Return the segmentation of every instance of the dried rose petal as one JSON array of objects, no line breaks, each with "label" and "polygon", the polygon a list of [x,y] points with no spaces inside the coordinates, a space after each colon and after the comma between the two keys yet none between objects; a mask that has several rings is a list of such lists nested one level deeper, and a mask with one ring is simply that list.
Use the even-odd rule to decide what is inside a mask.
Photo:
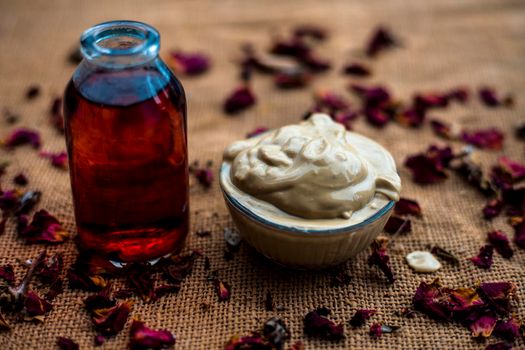
[{"label": "dried rose petal", "polygon": [[485,350],[512,350],[512,346],[513,345],[502,342],[497,342],[499,343],[490,344],[485,347]]},{"label": "dried rose petal", "polygon": [[394,215],[390,216],[390,217],[385,225],[384,230],[389,233],[392,234],[401,234],[411,232],[411,220],[406,218],[399,217]]},{"label": "dried rose petal", "polygon": [[64,292],[63,283],[63,282],[62,278],[57,278],[49,287],[48,291],[47,292],[44,296],[46,300],[52,301],[53,300],[60,294]]},{"label": "dried rose petal", "polygon": [[254,349],[263,350],[275,350],[276,348],[272,343],[260,334],[255,331],[252,335],[248,336],[238,337],[240,336],[234,336],[230,338],[229,342],[225,345],[224,350]]},{"label": "dried rose petal", "polygon": [[102,263],[98,264],[94,256],[91,255],[85,254],[79,254],[75,262],[68,271],[67,275],[69,282],[69,287],[72,289],[80,289],[88,291],[99,291],[107,286],[108,282],[104,276],[108,273],[104,268]]},{"label": "dried rose petal", "polygon": [[16,191],[15,190],[11,190],[11,191],[0,192],[0,209],[2,212],[2,216],[6,217],[16,210],[16,209],[19,205],[20,194]]},{"label": "dried rose petal", "polygon": [[400,124],[404,126],[409,127],[416,128],[422,126],[425,120],[426,116],[425,111],[421,109],[413,108],[408,108],[395,115],[395,120]]},{"label": "dried rose petal", "polygon": [[203,187],[207,188],[211,187],[212,184],[214,180],[214,176],[213,171],[209,168],[200,168],[198,169],[194,169],[193,172],[192,172],[198,181]]},{"label": "dried rose petal", "polygon": [[399,44],[398,41],[391,33],[387,28],[383,27],[378,27],[373,33],[366,46],[366,55],[370,57],[375,57],[379,53],[384,50],[389,49]]},{"label": "dried rose petal", "polygon": [[37,85],[30,85],[26,91],[26,98],[29,100],[33,99],[40,95],[40,87]]},{"label": "dried rose petal", "polygon": [[58,153],[48,152],[43,151],[39,153],[40,157],[49,159],[51,161],[51,165],[57,168],[63,169],[67,169],[68,167],[68,160],[67,153],[65,152],[56,152]]},{"label": "dried rose petal", "polygon": [[58,97],[57,97],[52,100],[51,106],[49,110],[49,116],[51,124],[55,127],[55,129],[61,133],[64,133],[64,120],[62,112],[62,98]]},{"label": "dried rose petal", "polygon": [[479,98],[486,106],[491,107],[506,106],[510,106],[514,104],[513,98],[510,94],[502,98],[497,96],[496,92],[493,88],[484,86],[486,87],[481,87],[478,91]]},{"label": "dried rose petal", "polygon": [[366,77],[372,74],[370,68],[365,65],[361,63],[351,63],[346,65],[343,68],[343,74],[348,75],[349,75],[360,77]]},{"label": "dried rose petal", "polygon": [[6,264],[8,265],[0,266],[0,279],[3,279],[8,285],[12,285],[15,281],[14,269],[12,265],[10,264]]},{"label": "dried rose petal", "polygon": [[379,128],[383,127],[390,122],[391,118],[390,115],[379,109],[366,109],[365,111],[365,115],[366,119],[370,124]]},{"label": "dried rose petal", "polygon": [[485,205],[483,209],[483,214],[486,220],[487,219],[491,219],[499,215],[501,212],[503,208],[504,204],[501,200],[497,198],[493,198],[488,201]]},{"label": "dried rose petal", "polygon": [[345,97],[334,92],[327,90],[319,90],[314,94],[314,98],[316,105],[319,109],[318,111],[325,111],[329,114],[333,114],[338,111],[347,110],[350,106],[349,102],[347,101]]},{"label": "dried rose petal", "polygon": [[62,350],[79,350],[79,344],[78,344],[69,338],[63,337],[57,337],[57,341],[56,343],[58,347]]},{"label": "dried rose petal", "polygon": [[388,240],[384,239],[377,239],[373,241],[372,246],[372,252],[368,259],[368,265],[371,266],[375,265],[382,271],[390,283],[394,283],[395,279],[389,263],[390,258],[387,252],[387,246]]},{"label": "dried rose petal", "polygon": [[442,286],[438,279],[429,284],[423,281],[419,285],[413,298],[413,304],[416,309],[434,318],[444,320],[450,320],[452,317],[452,310],[446,292]]},{"label": "dried rose petal", "polygon": [[490,337],[493,331],[497,321],[497,317],[495,313],[489,310],[479,310],[481,311],[476,311],[467,316],[465,322],[468,326],[472,333],[472,337],[482,337],[486,338]]},{"label": "dried rose petal", "polygon": [[382,333],[382,328],[380,323],[375,323],[370,326],[370,328],[369,333],[371,337],[377,338],[381,337]]},{"label": "dried rose petal", "polygon": [[24,309],[27,314],[31,316],[41,316],[49,312],[52,308],[52,304],[38,296],[35,292],[29,291],[26,296],[24,302]]},{"label": "dried rose petal", "polygon": [[525,220],[513,226],[514,228],[515,235],[514,237],[514,241],[517,246],[522,249],[525,249]]},{"label": "dried rose petal", "polygon": [[134,319],[131,325],[130,332],[130,345],[129,343],[131,349],[165,349],[170,347],[175,344],[175,338],[172,333],[167,330],[154,330],[149,328],[145,326],[144,322]]},{"label": "dried rose petal", "polygon": [[397,201],[394,208],[394,212],[399,215],[409,215],[420,216],[422,215],[422,211],[420,206],[418,202],[414,200],[406,198],[400,198],[398,202]]},{"label": "dried rose petal", "polygon": [[458,265],[459,263],[459,259],[454,255],[448,251],[438,246],[434,246],[431,250],[431,253],[442,259],[451,263],[454,265]]},{"label": "dried rose petal", "polygon": [[304,69],[288,69],[286,70],[282,70],[278,72],[274,75],[274,82],[276,86],[282,89],[290,89],[301,88],[308,85],[310,81],[311,77]]},{"label": "dried rose petal", "polygon": [[324,307],[320,307],[305,315],[304,320],[304,332],[309,336],[317,337],[326,339],[331,340],[339,340],[345,338],[344,331],[344,326],[341,324],[337,324],[331,320],[326,317],[330,314],[330,310]]},{"label": "dried rose petal", "polygon": [[468,101],[470,93],[467,87],[458,87],[453,89],[452,89],[447,93],[447,97],[449,101],[451,100],[455,100],[461,103],[464,103]]},{"label": "dried rose petal", "polygon": [[103,345],[106,339],[105,336],[101,335],[96,335],[94,340],[95,346],[99,346]]},{"label": "dried rose petal", "polygon": [[32,130],[28,128],[19,128],[12,131],[4,142],[4,145],[9,148],[13,148],[19,146],[27,144],[31,145],[32,147],[36,149],[40,148],[41,144],[40,134],[36,131]]},{"label": "dried rose petal", "polygon": [[448,106],[449,99],[446,94],[434,93],[422,93],[414,95],[414,105],[416,109],[423,110],[427,110],[433,108],[443,108]]},{"label": "dried rose petal", "polygon": [[302,40],[297,38],[293,38],[287,41],[280,39],[273,43],[273,45],[270,50],[270,52],[277,55],[290,56],[300,59],[300,58],[306,56],[310,51],[310,47]]},{"label": "dried rose petal", "polygon": [[499,230],[498,230],[487,233],[488,241],[501,256],[507,259],[509,259],[513,256],[514,252],[510,246],[510,243],[505,233]]},{"label": "dried rose petal", "polygon": [[189,254],[179,255],[170,257],[167,262],[163,268],[165,278],[176,284],[180,284],[185,278],[191,274],[194,264],[197,258],[202,255],[198,252],[194,251]]},{"label": "dried rose petal", "polygon": [[479,148],[484,149],[499,150],[503,147],[503,143],[504,135],[501,131],[496,128],[490,128],[486,129],[482,129],[473,131],[463,131],[460,136],[463,141]]},{"label": "dried rose petal", "polygon": [[493,262],[493,253],[494,247],[491,245],[486,245],[481,247],[477,256],[470,258],[474,265],[484,269],[490,269],[491,266]]},{"label": "dried rose petal", "polygon": [[231,289],[228,283],[218,280],[220,279],[215,279],[214,282],[214,288],[220,302],[229,300],[231,296]]},{"label": "dried rose petal", "polygon": [[310,38],[321,41],[326,39],[328,35],[326,29],[322,27],[316,25],[308,24],[297,26],[297,27],[293,29],[293,36],[300,39],[306,38]]},{"label": "dried rose petal", "polygon": [[496,325],[493,332],[494,335],[507,341],[512,343],[516,339],[520,337],[520,331],[521,323],[514,317],[513,317],[505,321],[500,320]]},{"label": "dried rose petal", "polygon": [[376,310],[370,309],[360,309],[355,312],[355,313],[350,320],[349,323],[353,328],[355,328],[363,326],[368,319],[376,313]]},{"label": "dried rose petal", "polygon": [[439,147],[432,145],[425,152],[408,157],[405,162],[405,166],[411,170],[413,179],[415,182],[423,184],[429,184],[441,181],[447,178],[448,176],[445,169],[453,158],[453,154],[450,147],[439,148]]},{"label": "dried rose petal", "polygon": [[517,181],[521,180],[525,178],[525,165],[512,160],[504,156],[503,156],[498,159],[498,165],[504,172],[510,176],[513,181]]},{"label": "dried rose petal", "polygon": [[337,287],[344,286],[348,285],[351,281],[352,280],[352,276],[350,275],[345,271],[341,268],[337,268],[331,271],[330,272],[330,286],[333,287]]},{"label": "dried rose petal", "polygon": [[62,226],[60,222],[46,211],[42,209],[35,213],[30,224],[22,230],[18,232],[19,236],[24,239],[28,243],[61,243],[69,238],[69,234]]},{"label": "dried rose petal", "polygon": [[482,297],[498,314],[503,315],[507,315],[510,313],[511,309],[510,299],[514,297],[517,287],[514,283],[508,282],[486,282],[480,284],[479,289]]},{"label": "dried rose petal", "polygon": [[136,263],[130,266],[127,270],[126,276],[129,287],[133,290],[146,302],[158,299],[155,293],[155,281],[153,275],[154,271],[148,266],[150,265]]},{"label": "dried rose petal", "polygon": [[106,308],[93,309],[91,312],[91,318],[94,326],[101,334],[109,336],[118,334],[123,328],[128,318],[131,311],[131,303],[126,301],[122,302],[118,302],[115,306]]},{"label": "dried rose petal", "polygon": [[380,108],[385,108],[386,104],[391,102],[391,95],[388,89],[382,86],[371,86],[369,87],[361,85],[355,84],[350,84],[349,89],[357,95],[362,101],[365,109]]},{"label": "dried rose petal", "polygon": [[184,52],[180,50],[173,50],[169,52],[170,58],[169,62],[171,67],[176,71],[183,74],[190,75],[198,75],[203,73],[207,71],[211,64],[209,57],[201,53],[193,52]]},{"label": "dried rose petal", "polygon": [[63,262],[62,255],[58,253],[54,254],[44,258],[42,262],[35,271],[35,275],[43,282],[50,285],[54,283],[59,277],[62,271],[63,266]]},{"label": "dried rose petal", "polygon": [[256,98],[249,86],[244,86],[244,85],[235,89],[227,98],[224,104],[224,111],[228,114],[235,114],[250,107],[256,103]]},{"label": "dried rose petal", "polygon": [[246,135],[247,138],[251,138],[262,134],[269,130],[267,127],[257,127]]},{"label": "dried rose petal", "polygon": [[435,119],[431,120],[430,119],[430,124],[433,131],[436,135],[449,140],[453,140],[457,139],[459,135],[458,136],[456,132],[454,132],[452,127],[450,124]]},{"label": "dried rose petal", "polygon": [[18,185],[21,186],[26,186],[28,183],[28,179],[23,173],[19,173],[13,178],[13,182]]},{"label": "dried rose petal", "polygon": [[325,71],[331,68],[331,64],[327,59],[319,57],[311,51],[309,51],[309,52],[300,58],[300,62],[311,71],[316,72],[320,72]]},{"label": "dried rose petal", "polygon": [[445,293],[447,293],[449,299],[448,301],[450,309],[458,315],[461,313],[463,314],[472,312],[485,304],[481,297],[475,289],[469,288],[457,288],[455,289],[445,289]]}]

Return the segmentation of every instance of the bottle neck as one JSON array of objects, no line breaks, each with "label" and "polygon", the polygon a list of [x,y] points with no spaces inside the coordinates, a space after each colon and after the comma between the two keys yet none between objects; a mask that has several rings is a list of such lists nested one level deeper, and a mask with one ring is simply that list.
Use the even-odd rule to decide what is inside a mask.
[{"label": "bottle neck", "polygon": [[81,37],[80,41],[82,54],[87,64],[112,70],[125,69],[132,67],[148,65],[157,58],[160,47],[160,35],[154,28],[144,23],[131,21],[113,21],[99,24],[92,27],[85,31]]}]

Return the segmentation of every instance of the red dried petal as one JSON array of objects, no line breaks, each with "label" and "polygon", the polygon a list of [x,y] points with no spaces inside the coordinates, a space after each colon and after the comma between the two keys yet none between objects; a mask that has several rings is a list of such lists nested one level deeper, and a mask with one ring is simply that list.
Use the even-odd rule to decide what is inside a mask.
[{"label": "red dried petal", "polygon": [[214,288],[220,302],[229,300],[231,296],[231,289],[228,283],[215,279],[214,282]]},{"label": "red dried petal", "polygon": [[269,130],[267,127],[257,127],[246,135],[247,138],[251,138],[262,134]]},{"label": "red dried petal", "polygon": [[331,68],[331,63],[327,59],[320,57],[313,53],[313,51],[309,51],[309,52],[300,58],[300,62],[306,67],[310,70],[314,72],[321,72],[327,70]]},{"label": "red dried petal", "polygon": [[198,181],[203,187],[208,188],[212,185],[214,180],[214,176],[213,171],[209,168],[197,168],[199,169],[194,169],[192,172]]},{"label": "red dried petal", "polygon": [[66,152],[57,152],[57,153],[41,151],[39,155],[43,158],[46,158],[50,160],[52,166],[58,168],[63,169],[67,169],[68,167],[68,157]]},{"label": "red dried petal", "polygon": [[394,212],[399,215],[409,215],[420,216],[422,215],[422,211],[420,206],[418,202],[414,200],[406,198],[400,198],[398,202],[397,201],[394,208]]},{"label": "red dried petal", "polygon": [[28,179],[23,173],[19,173],[13,178],[13,182],[18,185],[21,186],[26,186],[28,183]]},{"label": "red dried petal", "polygon": [[379,323],[375,323],[370,326],[369,334],[374,338],[378,338],[382,336],[382,325]]},{"label": "red dried petal", "polygon": [[471,312],[486,304],[477,292],[477,291],[471,288],[458,288],[450,290],[446,288],[446,293],[448,293],[448,296],[451,310],[456,313],[461,313],[463,314]]},{"label": "red dried petal", "polygon": [[347,110],[350,108],[350,104],[344,96],[328,90],[319,90],[314,95],[314,99],[316,103],[317,111],[325,111],[332,116],[335,112]]},{"label": "red dried petal", "polygon": [[433,131],[436,135],[449,140],[453,140],[457,139],[458,135],[454,132],[453,133],[452,127],[450,124],[434,119],[429,122]]},{"label": "red dried petal", "polygon": [[202,255],[198,252],[194,251],[188,254],[173,256],[165,260],[165,264],[163,268],[165,278],[176,284],[182,283],[185,278],[191,274],[194,264],[197,258]]},{"label": "red dried petal", "polygon": [[461,103],[464,103],[468,101],[470,93],[467,87],[458,87],[456,88],[452,89],[447,93],[447,97],[449,100],[455,100]]},{"label": "red dried petal", "polygon": [[449,99],[447,94],[436,93],[430,92],[432,93],[421,93],[415,95],[413,101],[415,109],[426,111],[426,110],[434,108],[443,108],[448,106]]},{"label": "red dried petal", "polygon": [[298,38],[293,38],[287,41],[285,40],[278,40],[274,42],[272,48],[271,46],[270,52],[277,55],[290,56],[294,57],[298,59],[307,55],[310,51],[310,47],[302,40]]},{"label": "red dried petal", "polygon": [[227,98],[224,104],[224,111],[228,114],[235,114],[250,107],[256,103],[256,98],[249,86],[244,86],[244,85],[235,89]]},{"label": "red dried petal", "polygon": [[230,338],[229,342],[225,345],[224,350],[235,350],[246,349],[269,350],[275,350],[276,348],[272,343],[260,334],[255,331],[252,335],[248,336],[238,337],[240,336],[234,336]]},{"label": "red dried petal", "polygon": [[131,311],[131,303],[129,302],[125,301],[117,303],[114,307],[96,309],[92,310],[91,314],[91,318],[94,326],[101,334],[109,336],[118,334],[123,328],[128,318]]},{"label": "red dried petal", "polygon": [[18,192],[14,190],[9,191],[1,192],[0,193],[0,209],[2,212],[3,217],[7,217],[16,210],[16,209],[19,205],[20,196]]},{"label": "red dried petal", "polygon": [[423,184],[429,184],[441,181],[447,178],[448,175],[445,169],[453,158],[453,154],[451,148],[447,146],[442,148],[432,145],[425,152],[408,157],[405,162],[405,165],[411,170],[413,179],[415,182]]},{"label": "red dried petal", "polygon": [[498,165],[504,172],[510,176],[513,181],[517,181],[521,180],[525,178],[525,165],[518,162],[512,160],[504,156],[503,156],[498,159]]},{"label": "red dried petal", "polygon": [[507,315],[511,312],[511,307],[510,300],[515,297],[517,287],[514,283],[508,282],[486,282],[479,285],[480,294],[485,301],[489,304],[494,311],[501,315]]},{"label": "red dried petal", "polygon": [[490,87],[481,87],[478,91],[479,98],[486,106],[491,107],[506,106],[510,106],[514,104],[513,98],[510,94],[504,97],[499,97],[494,89]]},{"label": "red dried petal", "polygon": [[489,128],[487,129],[483,129],[472,131],[463,131],[460,136],[463,141],[479,148],[483,149],[500,150],[503,146],[504,135],[501,131],[496,128]]},{"label": "red dried petal", "polygon": [[426,114],[424,110],[415,108],[408,108],[399,113],[395,115],[395,120],[400,124],[404,126],[409,127],[416,128],[422,126],[426,118]]},{"label": "red dried petal", "polygon": [[493,198],[486,203],[483,209],[483,214],[486,220],[487,219],[491,219],[499,215],[501,212],[503,208],[504,204],[501,200],[497,198]]},{"label": "red dried petal", "polygon": [[0,278],[4,280],[8,285],[12,285],[15,281],[14,269],[12,265],[10,264],[6,264],[8,265],[0,266]]},{"label": "red dried petal", "polygon": [[79,350],[79,344],[78,344],[69,338],[63,337],[57,337],[57,341],[56,343],[58,347],[62,350]]},{"label": "red dried petal", "polygon": [[36,85],[32,85],[28,87],[26,91],[26,98],[29,100],[33,99],[40,95],[40,86]]},{"label": "red dried petal", "polygon": [[350,84],[349,89],[357,95],[362,101],[365,109],[384,108],[387,104],[391,102],[391,95],[387,88],[380,86],[371,86],[369,87],[361,85],[355,84]]},{"label": "red dried petal", "polygon": [[474,265],[484,269],[488,269],[492,266],[493,260],[493,251],[494,249],[492,245],[486,245],[481,247],[477,256],[470,258]]},{"label": "red dried petal", "polygon": [[54,244],[63,242],[69,238],[69,233],[63,228],[61,223],[53,216],[43,209],[35,213],[31,222],[29,225],[19,232],[19,236],[24,239],[28,243],[52,243]]},{"label": "red dried petal", "polygon": [[95,346],[99,346],[103,345],[106,339],[103,335],[96,335],[94,340]]},{"label": "red dried petal", "polygon": [[501,342],[497,342],[499,343],[490,344],[485,347],[485,350],[512,350],[512,345],[507,343]]},{"label": "red dried petal", "polygon": [[52,308],[52,304],[42,298],[35,293],[31,291],[29,291],[26,296],[24,302],[24,309],[27,314],[31,316],[41,316],[49,312]]},{"label": "red dried petal", "polygon": [[289,70],[284,70],[277,72],[274,76],[274,82],[276,86],[282,89],[288,89],[301,88],[308,85],[310,81],[311,77],[304,69],[287,69]]},{"label": "red dried petal", "polygon": [[363,326],[368,319],[376,313],[376,310],[370,309],[360,309],[356,311],[356,312],[352,317],[349,322],[350,325],[355,328]]},{"label": "red dried petal", "polygon": [[350,75],[360,77],[366,77],[372,74],[370,68],[365,65],[361,63],[351,63],[346,65],[343,68],[343,73],[347,75]]},{"label": "red dried petal", "polygon": [[345,338],[344,331],[344,326],[341,324],[337,324],[331,320],[326,317],[330,314],[330,310],[324,307],[320,307],[312,311],[305,315],[303,323],[304,325],[304,332],[309,336],[327,339],[330,340],[339,340]]},{"label": "red dried petal", "polygon": [[373,33],[366,46],[366,50],[365,51],[367,56],[371,57],[375,57],[380,52],[398,45],[399,44],[397,40],[386,27],[378,27]]},{"label": "red dried petal", "polygon": [[368,265],[371,266],[375,265],[383,272],[389,282],[390,283],[394,283],[395,279],[389,263],[390,258],[387,251],[387,245],[388,241],[384,239],[377,239],[373,241],[371,246],[372,252],[368,259]]},{"label": "red dried petal", "polygon": [[394,215],[390,216],[390,217],[385,225],[384,229],[387,233],[394,234],[401,234],[411,232],[411,220],[406,218],[399,217]]},{"label": "red dried petal", "polygon": [[173,69],[177,72],[188,75],[197,75],[201,74],[205,72],[209,69],[211,65],[211,61],[209,57],[201,53],[195,52],[184,52],[180,50],[173,50],[169,52],[170,58],[168,62]]},{"label": "red dried petal", "polygon": [[520,333],[521,323],[514,317],[513,317],[505,321],[501,320],[497,323],[493,333],[495,336],[503,339],[511,343],[515,341],[516,339],[520,337]]},{"label": "red dried petal", "polygon": [[61,254],[57,253],[52,255],[45,258],[35,271],[35,275],[39,277],[41,281],[45,283],[50,285],[54,283],[59,277],[62,271],[63,265],[63,260]]},{"label": "red dried petal", "polygon": [[443,288],[438,279],[429,284],[423,281],[419,285],[413,297],[413,304],[416,309],[434,318],[444,320],[451,320],[452,316],[452,311],[448,296],[445,289]]},{"label": "red dried petal", "polygon": [[127,270],[126,276],[129,287],[133,290],[146,302],[152,301],[157,299],[155,292],[155,281],[152,275],[156,272],[148,266],[150,265],[140,264],[137,263],[130,266]]},{"label": "red dried petal", "polygon": [[140,321],[134,319],[131,326],[130,331],[130,345],[129,343],[131,349],[165,349],[174,345],[175,343],[175,338],[173,334],[167,330],[154,330],[146,327],[144,323]]},{"label": "red dried petal", "polygon": [[104,266],[108,263],[106,258],[104,261],[99,261],[96,256],[85,254],[79,254],[75,262],[68,271],[67,275],[69,282],[69,287],[72,289],[80,289],[88,291],[99,291],[107,286],[108,282],[105,277],[108,271]]},{"label": "red dried petal", "polygon": [[487,310],[482,310],[480,311],[474,312],[467,317],[466,322],[468,326],[472,333],[472,337],[482,337],[486,338],[490,337],[493,331],[497,321],[497,315],[491,311]]},{"label": "red dried petal", "polygon": [[19,146],[27,144],[31,145],[32,147],[36,149],[40,148],[41,144],[40,134],[38,132],[28,128],[20,128],[12,131],[4,142],[4,145],[9,148],[13,148]]},{"label": "red dried petal", "polygon": [[383,127],[391,121],[391,116],[387,113],[380,109],[376,109],[370,108],[371,109],[366,109],[364,112],[366,119],[370,124],[379,128]]},{"label": "red dried petal", "polygon": [[509,259],[513,256],[514,252],[510,246],[510,243],[505,233],[499,230],[498,230],[487,233],[488,241],[503,258]]},{"label": "red dried petal", "polygon": [[525,220],[522,220],[520,223],[513,225],[515,235],[514,236],[514,241],[517,246],[522,249],[525,249]]}]

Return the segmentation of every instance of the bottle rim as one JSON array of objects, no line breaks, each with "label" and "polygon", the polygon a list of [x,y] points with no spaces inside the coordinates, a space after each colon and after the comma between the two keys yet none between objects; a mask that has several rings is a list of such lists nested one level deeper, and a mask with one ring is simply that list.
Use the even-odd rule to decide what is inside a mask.
[{"label": "bottle rim", "polygon": [[145,23],[135,21],[119,20],[115,21],[104,22],[91,27],[84,32],[80,39],[80,47],[83,57],[89,60],[95,60],[99,61],[105,65],[125,65],[141,63],[157,56],[160,48],[160,34],[155,28]]}]

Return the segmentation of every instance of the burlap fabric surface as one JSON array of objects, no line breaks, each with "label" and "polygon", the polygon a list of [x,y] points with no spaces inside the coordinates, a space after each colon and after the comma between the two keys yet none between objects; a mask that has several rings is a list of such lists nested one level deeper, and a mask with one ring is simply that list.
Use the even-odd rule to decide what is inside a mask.
[{"label": "burlap fabric surface", "polygon": [[[513,138],[512,127],[525,113],[525,2],[508,0],[436,1],[219,1],[26,1],[2,0],[0,6],[0,107],[7,107],[23,116],[18,125],[36,127],[43,133],[43,149],[53,151],[65,150],[64,141],[48,123],[46,114],[52,97],[61,93],[75,67],[66,62],[66,56],[84,29],[98,22],[114,19],[134,19],[148,22],[161,30],[163,50],[178,48],[208,52],[214,60],[213,70],[201,77],[183,80],[189,103],[189,138],[190,160],[212,160],[217,171],[224,147],[258,126],[276,127],[298,121],[311,102],[311,92],[318,88],[329,88],[343,93],[348,80],[336,69],[315,79],[311,87],[294,91],[277,91],[268,77],[255,77],[254,88],[259,100],[256,107],[237,117],[226,117],[220,110],[226,93],[235,86],[238,71],[234,61],[241,43],[249,41],[263,48],[269,44],[271,32],[284,32],[296,23],[314,23],[326,26],[332,34],[331,39],[320,47],[320,54],[330,57],[337,68],[348,58],[362,58],[361,47],[377,23],[389,24],[402,39],[405,47],[385,54],[371,63],[375,73],[369,82],[388,84],[397,96],[407,99],[417,90],[444,89],[462,84],[474,87],[488,83],[503,91],[516,92],[517,104],[514,109],[487,109],[476,101],[434,113],[444,120],[455,121],[466,127],[498,126],[507,134],[503,154],[524,162],[524,145]],[[417,199],[423,207],[424,218],[413,220],[413,232],[396,240],[392,247],[392,265],[398,280],[392,285],[386,284],[385,278],[366,265],[366,251],[345,265],[354,280],[346,287],[330,287],[327,273],[287,271],[269,264],[245,244],[231,262],[224,261],[223,229],[232,226],[216,182],[208,191],[195,184],[191,191],[192,227],[187,246],[200,249],[211,259],[212,268],[220,269],[219,276],[233,287],[230,302],[219,303],[200,260],[178,294],[165,297],[154,303],[146,304],[136,298],[133,313],[152,327],[169,329],[177,336],[177,349],[218,349],[234,334],[246,334],[259,327],[269,316],[278,315],[289,325],[293,341],[303,340],[307,349],[375,348],[380,349],[481,349],[485,345],[471,339],[468,330],[456,324],[439,324],[423,315],[408,320],[394,315],[399,308],[409,306],[418,282],[439,277],[447,286],[473,286],[477,281],[508,280],[518,284],[520,300],[525,300],[525,252],[520,251],[510,260],[504,260],[496,253],[491,271],[480,270],[468,261],[484,243],[486,231],[496,228],[512,233],[502,217],[489,223],[481,218],[482,197],[454,174],[444,183],[424,187],[414,184],[402,162],[407,155],[421,151],[430,143],[439,141],[428,128],[409,130],[394,124],[380,131],[358,121],[354,128],[388,147],[395,157],[403,182],[403,196]],[[57,335],[71,337],[84,348],[93,348],[94,333],[87,313],[81,308],[85,292],[66,290],[55,302],[43,324],[16,324],[11,332],[0,334],[0,349],[54,349]],[[40,207],[48,209],[74,231],[74,223],[68,174],[52,167],[33,150],[25,147],[9,152],[1,151],[0,158],[11,162],[4,184],[21,170],[29,176],[31,189],[41,189],[44,194]],[[402,326],[399,332],[374,340],[368,334],[368,327],[347,331],[347,339],[337,343],[305,338],[302,328],[302,317],[320,304],[329,307],[336,321],[345,323],[357,308],[373,308],[379,310],[373,321]],[[413,273],[404,261],[404,254],[424,247],[434,243],[455,252],[463,260],[458,268],[447,264],[437,273],[425,276]],[[16,263],[16,259],[34,258],[43,247],[26,245],[16,238],[13,225],[9,225],[6,232],[0,239],[0,263]],[[102,349],[126,348],[129,337],[129,323],[123,332],[106,343]],[[47,249],[63,252],[67,266],[73,262],[77,252],[72,242]],[[32,102],[24,102],[24,91],[32,82],[41,85],[43,94]],[[284,305],[285,311],[269,312],[264,310],[264,296],[270,290],[277,304]],[[500,153],[487,151],[482,153],[487,165],[492,164]],[[195,230],[212,230],[211,237],[196,237]],[[1,121],[0,138],[6,135],[12,127]],[[203,301],[211,305],[205,312],[199,306]],[[519,317],[525,318],[522,305],[517,311]],[[525,347],[522,340],[515,347]]]}]

